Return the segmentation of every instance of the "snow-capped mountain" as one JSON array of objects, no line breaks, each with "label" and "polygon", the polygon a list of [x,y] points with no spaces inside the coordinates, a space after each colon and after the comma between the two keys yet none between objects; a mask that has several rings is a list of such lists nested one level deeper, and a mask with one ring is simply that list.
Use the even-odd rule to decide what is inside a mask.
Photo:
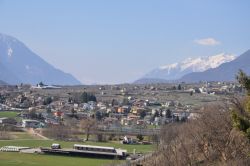
[{"label": "snow-capped mountain", "polygon": [[71,75],[53,67],[53,66],[49,64],[40,57],[34,53],[21,42],[15,38],[4,34],[0,34],[0,80],[10,84],[28,83],[32,84],[36,84],[42,81],[48,84],[54,84],[67,85],[82,84]]},{"label": "snow-capped mountain", "polygon": [[209,69],[218,67],[219,66],[224,63],[229,62],[235,59],[236,57],[235,55],[231,54],[230,54],[221,53],[216,55],[207,57],[191,58],[189,58],[181,62],[163,66],[153,70],[145,75],[143,78],[149,78],[169,80],[176,80],[189,73],[196,72],[201,72]]},{"label": "snow-capped mountain", "polygon": [[195,72],[184,75],[179,81],[190,82],[209,81],[235,81],[236,79],[236,75],[239,71],[240,69],[244,71],[247,75],[250,75],[250,50],[247,51],[239,56],[237,56],[237,58],[227,63],[224,63],[219,66],[215,68],[212,68],[202,72]]}]

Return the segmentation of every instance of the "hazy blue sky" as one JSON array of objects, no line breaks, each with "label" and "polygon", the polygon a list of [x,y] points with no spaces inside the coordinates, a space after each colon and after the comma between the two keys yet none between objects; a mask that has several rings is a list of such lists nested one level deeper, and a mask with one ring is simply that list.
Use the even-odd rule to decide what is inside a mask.
[{"label": "hazy blue sky", "polygon": [[145,0],[40,0],[0,0],[0,33],[11,35],[22,41],[36,53],[50,63],[59,68],[74,75],[83,83],[113,83],[130,82],[138,78],[155,67],[179,61],[189,57],[207,56],[217,54],[222,52],[239,54],[250,48],[250,0],[244,0]]}]

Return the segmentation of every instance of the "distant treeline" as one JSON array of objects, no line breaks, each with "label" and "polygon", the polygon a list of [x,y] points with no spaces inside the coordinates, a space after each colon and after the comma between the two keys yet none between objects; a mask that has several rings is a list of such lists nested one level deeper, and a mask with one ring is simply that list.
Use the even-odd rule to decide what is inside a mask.
[{"label": "distant treeline", "polygon": [[91,93],[84,92],[82,93],[77,93],[71,94],[71,97],[69,97],[69,102],[76,103],[89,103],[87,102],[92,101],[96,102],[97,100],[95,95]]}]

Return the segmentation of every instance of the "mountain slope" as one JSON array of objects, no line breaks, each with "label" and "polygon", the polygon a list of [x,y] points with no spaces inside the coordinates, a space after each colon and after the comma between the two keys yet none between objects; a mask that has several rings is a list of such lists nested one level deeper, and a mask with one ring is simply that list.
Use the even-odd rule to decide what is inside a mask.
[{"label": "mountain slope", "polygon": [[29,49],[21,42],[15,38],[0,33],[0,57],[1,61],[0,66],[1,71],[0,76],[0,80],[6,81],[8,83],[13,84],[24,83],[28,83],[35,84],[41,81],[48,84],[72,85],[82,84],[71,75],[53,67],[53,66],[49,64]]},{"label": "mountain slope", "polygon": [[0,85],[7,85],[7,83],[1,80],[0,81]]},{"label": "mountain slope", "polygon": [[231,62],[225,63],[216,68],[207,70],[208,71],[200,72],[196,72],[188,74],[184,76],[179,80],[181,81],[190,82],[209,81],[235,81],[235,76],[239,70],[240,69],[241,69],[248,74],[250,74],[250,50],[247,51]]},{"label": "mountain slope", "polygon": [[186,74],[194,72],[199,72],[207,70],[211,68],[215,68],[224,63],[231,61],[235,59],[235,55],[222,53],[212,56],[208,57],[190,58],[187,59],[179,63],[176,63],[159,67],[159,68],[153,70],[147,74],[141,79],[137,80],[135,83],[139,82],[142,83],[144,79],[148,81],[146,82],[150,82],[150,79],[155,81],[159,79],[159,80],[163,81],[164,80],[175,80],[179,79]]},{"label": "mountain slope", "polygon": [[21,81],[10,71],[0,62],[0,80],[2,80],[9,83],[14,82],[16,82]]}]

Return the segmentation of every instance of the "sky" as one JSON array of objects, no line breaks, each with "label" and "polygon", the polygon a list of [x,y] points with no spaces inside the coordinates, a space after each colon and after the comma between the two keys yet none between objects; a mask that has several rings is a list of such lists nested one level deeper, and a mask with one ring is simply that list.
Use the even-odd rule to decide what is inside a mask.
[{"label": "sky", "polygon": [[223,52],[233,54],[239,55],[250,48],[250,0],[87,0],[6,0],[0,0],[0,33],[10,35],[17,38],[24,43],[33,51],[48,62],[58,68],[73,75],[84,84],[105,84],[128,83],[138,79],[151,70],[160,66],[173,63],[178,62],[190,57],[198,57],[215,55]]}]

